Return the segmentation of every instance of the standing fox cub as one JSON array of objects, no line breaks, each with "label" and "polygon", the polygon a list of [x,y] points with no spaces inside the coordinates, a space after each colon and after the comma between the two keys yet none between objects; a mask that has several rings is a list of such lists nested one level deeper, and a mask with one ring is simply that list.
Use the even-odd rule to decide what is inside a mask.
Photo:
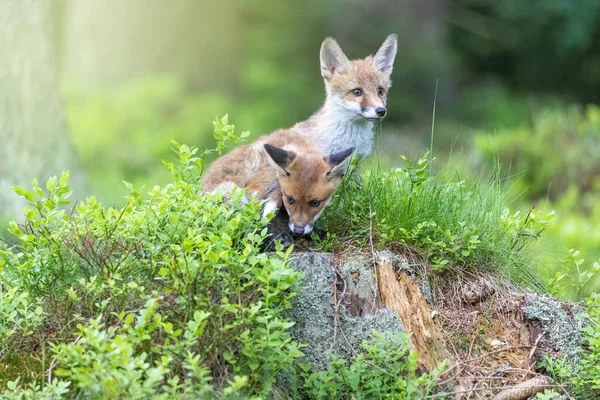
[{"label": "standing fox cub", "polygon": [[316,144],[325,154],[341,151],[349,146],[355,147],[355,154],[362,160],[370,154],[372,149],[374,122],[384,118],[387,112],[386,107],[387,93],[391,86],[391,75],[397,50],[397,35],[391,34],[384,41],[377,51],[364,59],[350,61],[334,39],[328,37],[323,41],[320,52],[321,74],[325,81],[326,97],[325,104],[308,119],[295,125],[293,130],[312,143]]},{"label": "standing fox cub", "polygon": [[266,215],[284,206],[289,216],[289,230],[298,234],[310,234],[316,221],[340,184],[354,149],[350,148],[326,156],[315,146],[303,139],[297,134],[289,130],[280,130],[268,136],[264,136],[252,143],[235,149],[215,161],[208,169],[201,182],[204,192],[212,192],[219,190],[225,193],[231,192],[234,186],[245,188],[248,195],[255,195],[258,200],[267,200],[263,206],[262,215]]}]

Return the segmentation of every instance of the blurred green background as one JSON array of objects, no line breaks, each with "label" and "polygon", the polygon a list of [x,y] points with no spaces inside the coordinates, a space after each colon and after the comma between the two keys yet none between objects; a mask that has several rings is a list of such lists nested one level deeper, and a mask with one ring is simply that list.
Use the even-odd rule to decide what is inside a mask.
[{"label": "blurred green background", "polygon": [[[11,76],[1,80],[0,138],[3,147],[0,171],[0,216],[13,217],[21,210],[17,197],[6,193],[13,184],[26,186],[34,175],[41,180],[68,167],[75,182],[75,200],[93,192],[105,203],[122,204],[127,190],[121,180],[131,181],[135,186],[165,184],[168,175],[159,160],[170,158],[170,139],[203,148],[212,146],[212,119],[228,112],[239,131],[250,130],[252,137],[291,125],[306,118],[324,102],[324,87],[319,70],[319,46],[325,36],[334,36],[350,58],[364,57],[376,50],[387,34],[396,33],[400,39],[388,104],[388,116],[376,130],[377,152],[368,162],[393,166],[401,153],[413,159],[430,148],[434,98],[436,102],[433,150],[436,168],[452,168],[468,179],[499,168],[515,200],[506,207],[557,210],[557,219],[538,247],[544,261],[538,275],[550,277],[563,266],[566,249],[578,249],[587,269],[600,257],[600,98],[600,2],[593,0],[547,0],[543,2],[464,0],[345,0],[292,2],[277,0],[235,1],[163,0],[58,0],[28,3],[8,0],[1,7],[0,76]],[[596,290],[599,282],[590,282],[587,292]]]}]

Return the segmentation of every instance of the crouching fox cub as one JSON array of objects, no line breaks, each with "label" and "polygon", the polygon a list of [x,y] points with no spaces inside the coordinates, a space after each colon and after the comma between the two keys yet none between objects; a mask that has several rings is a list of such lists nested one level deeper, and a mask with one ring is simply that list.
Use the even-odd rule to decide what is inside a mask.
[{"label": "crouching fox cub", "polygon": [[[245,188],[247,195],[255,195],[258,200],[266,200],[262,212],[263,216],[275,211],[284,206],[289,216],[289,231],[298,234],[310,234],[316,221],[329,202],[341,182],[350,160],[354,149],[350,148],[326,156],[316,147],[291,130],[280,130],[268,136],[264,136],[252,143],[235,149],[213,162],[202,179],[203,192],[212,192],[219,190],[225,193],[230,192],[234,186]],[[291,239],[287,233],[286,238]]]}]

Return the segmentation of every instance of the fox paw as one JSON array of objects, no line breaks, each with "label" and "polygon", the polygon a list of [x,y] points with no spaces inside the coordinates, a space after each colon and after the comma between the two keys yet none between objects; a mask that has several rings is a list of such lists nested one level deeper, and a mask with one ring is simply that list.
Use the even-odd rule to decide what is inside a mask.
[{"label": "fox paw", "polygon": [[266,238],[261,247],[261,251],[267,252],[274,251],[276,247],[276,242],[280,242],[284,248],[290,247],[294,242],[292,235],[287,231],[287,226],[275,223],[271,223],[268,227],[269,236]]},{"label": "fox paw", "polygon": [[279,239],[284,247],[285,248],[287,248],[291,246],[294,242],[293,238],[290,233],[286,232],[282,232]]},{"label": "fox paw", "polygon": [[261,249],[264,252],[272,252],[276,250],[277,242],[281,243],[285,249],[291,246],[294,242],[292,237],[288,232],[283,232],[276,236],[273,235],[267,238],[262,244]]}]

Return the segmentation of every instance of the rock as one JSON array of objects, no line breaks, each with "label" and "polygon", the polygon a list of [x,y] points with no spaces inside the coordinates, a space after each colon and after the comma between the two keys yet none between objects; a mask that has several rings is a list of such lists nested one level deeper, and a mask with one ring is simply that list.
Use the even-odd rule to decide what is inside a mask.
[{"label": "rock", "polygon": [[[372,307],[375,290],[370,269],[366,259],[355,258],[340,268],[347,284],[345,300],[352,296],[366,301],[362,307],[357,307],[356,315],[352,315],[344,305],[340,305],[339,314],[341,326],[335,329],[334,306],[334,272],[331,262],[331,255],[327,253],[292,253],[290,266],[304,275],[301,284],[302,288],[293,302],[289,317],[296,323],[291,332],[296,340],[307,345],[302,350],[305,355],[304,362],[312,362],[314,369],[325,369],[329,360],[328,354],[333,354],[345,358],[351,358],[354,349],[358,353],[361,349],[360,344],[363,340],[372,339],[372,330],[397,333],[403,330],[402,324],[394,312],[377,307]],[[340,283],[336,294],[340,296],[343,289]],[[356,272],[360,275],[356,281]],[[355,280],[351,279],[354,272]]]},{"label": "rock", "polygon": [[561,302],[549,296],[544,296],[533,293],[526,293],[524,299],[524,303],[522,309],[523,313],[526,318],[537,322],[543,336],[540,342],[539,347],[552,349],[558,352],[569,362],[576,363],[579,358],[579,353],[582,345],[581,330],[585,322],[580,319],[576,319],[575,316],[583,312],[583,308],[577,304]]},{"label": "rock", "polygon": [[375,312],[382,307],[378,294],[374,276],[370,267],[370,260],[366,257],[362,255],[355,255],[350,257],[343,265],[338,268],[347,286],[343,304],[348,312],[354,316],[366,316]]}]

